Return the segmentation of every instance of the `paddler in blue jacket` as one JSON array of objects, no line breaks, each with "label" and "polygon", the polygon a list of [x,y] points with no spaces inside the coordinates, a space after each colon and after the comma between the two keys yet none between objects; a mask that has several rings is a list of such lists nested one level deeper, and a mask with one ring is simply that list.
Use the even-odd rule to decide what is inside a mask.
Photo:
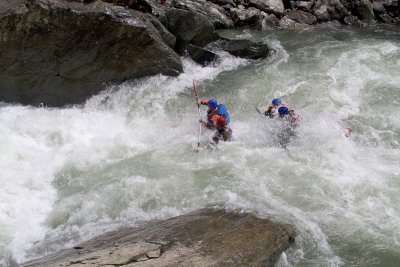
[{"label": "paddler in blue jacket", "polygon": [[199,104],[208,106],[207,115],[207,121],[200,119],[199,122],[205,127],[212,130],[217,130],[215,136],[214,134],[213,140],[216,144],[220,140],[227,141],[231,140],[232,136],[232,130],[228,126],[230,122],[230,116],[228,110],[224,104],[220,104],[214,99],[205,100],[199,101]]},{"label": "paddler in blue jacket", "polygon": [[276,114],[279,108],[283,106],[285,106],[289,108],[290,109],[287,103],[283,102],[282,102],[280,98],[274,98],[270,104],[267,107],[264,112],[264,115],[269,116],[267,117],[273,118]]}]

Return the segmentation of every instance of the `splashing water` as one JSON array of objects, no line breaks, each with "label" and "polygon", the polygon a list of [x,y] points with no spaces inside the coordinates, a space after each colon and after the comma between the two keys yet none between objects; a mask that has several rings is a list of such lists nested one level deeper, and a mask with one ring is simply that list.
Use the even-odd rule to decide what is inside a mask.
[{"label": "splashing water", "polygon": [[[391,28],[334,29],[325,26],[298,32],[284,30],[262,33],[228,31],[223,33],[240,39],[245,35],[269,44],[276,51],[266,60],[248,61],[222,53],[222,64],[203,68],[188,60],[184,60],[184,73],[176,78],[157,76],[112,87],[87,101],[84,105],[58,109],[28,107],[3,104],[0,108],[0,168],[0,258],[6,266],[68,247],[123,225],[138,225],[153,219],[167,218],[209,205],[255,212],[260,216],[295,225],[300,234],[294,247],[288,250],[281,259],[278,266],[397,266],[400,262],[400,152],[400,123],[398,114],[400,99],[400,30]],[[198,116],[191,86],[193,79],[197,80],[199,98],[214,98],[227,105],[231,115],[235,141],[220,144],[217,149],[194,152],[197,145]],[[286,150],[278,146],[273,121],[256,113],[253,106],[264,107],[276,95],[290,103],[303,118]],[[353,129],[352,138],[345,138],[343,130],[346,126]],[[207,143],[212,133],[202,134],[202,144]]]}]

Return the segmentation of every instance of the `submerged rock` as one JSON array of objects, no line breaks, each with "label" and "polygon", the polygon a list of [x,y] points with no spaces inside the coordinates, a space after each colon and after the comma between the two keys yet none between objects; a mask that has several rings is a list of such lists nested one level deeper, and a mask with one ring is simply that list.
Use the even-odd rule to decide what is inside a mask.
[{"label": "submerged rock", "polygon": [[[103,83],[112,81],[121,82],[127,79],[133,79],[156,74],[177,75],[183,70],[180,58],[170,46],[174,45],[175,39],[165,31],[160,34],[150,21],[151,15],[117,6],[100,1],[89,3],[54,0],[18,0],[1,3],[0,25],[0,101],[13,102],[36,105],[42,104],[46,106],[62,106],[67,104],[82,103],[90,96],[104,89]],[[156,26],[161,29],[161,25]]]},{"label": "submerged rock", "polygon": [[266,219],[261,219],[247,213],[228,212],[224,210],[204,209],[160,222],[155,222],[141,228],[125,228],[98,237],[70,249],[64,250],[40,259],[22,264],[21,266],[97,266],[273,266],[283,251],[287,249],[294,241],[296,232],[292,227],[273,222]]}]

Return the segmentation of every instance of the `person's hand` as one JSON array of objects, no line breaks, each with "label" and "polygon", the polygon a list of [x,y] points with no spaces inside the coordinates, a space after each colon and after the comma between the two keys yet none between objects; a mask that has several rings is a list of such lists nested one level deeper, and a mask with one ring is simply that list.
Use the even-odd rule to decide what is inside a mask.
[{"label": "person's hand", "polygon": [[270,118],[273,118],[274,114],[273,116],[273,113],[265,111],[264,115]]}]

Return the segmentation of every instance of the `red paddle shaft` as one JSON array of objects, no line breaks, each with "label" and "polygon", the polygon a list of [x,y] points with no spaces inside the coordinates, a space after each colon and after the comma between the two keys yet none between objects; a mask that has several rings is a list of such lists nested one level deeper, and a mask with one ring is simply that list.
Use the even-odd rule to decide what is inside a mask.
[{"label": "red paddle shaft", "polygon": [[[197,81],[193,80],[193,85],[194,93],[195,97],[198,110],[199,114],[199,119],[201,119],[200,105],[199,102],[197,93],[196,82]],[[200,142],[201,128],[201,124],[199,124],[199,128],[198,141],[198,147],[200,147]]]}]

